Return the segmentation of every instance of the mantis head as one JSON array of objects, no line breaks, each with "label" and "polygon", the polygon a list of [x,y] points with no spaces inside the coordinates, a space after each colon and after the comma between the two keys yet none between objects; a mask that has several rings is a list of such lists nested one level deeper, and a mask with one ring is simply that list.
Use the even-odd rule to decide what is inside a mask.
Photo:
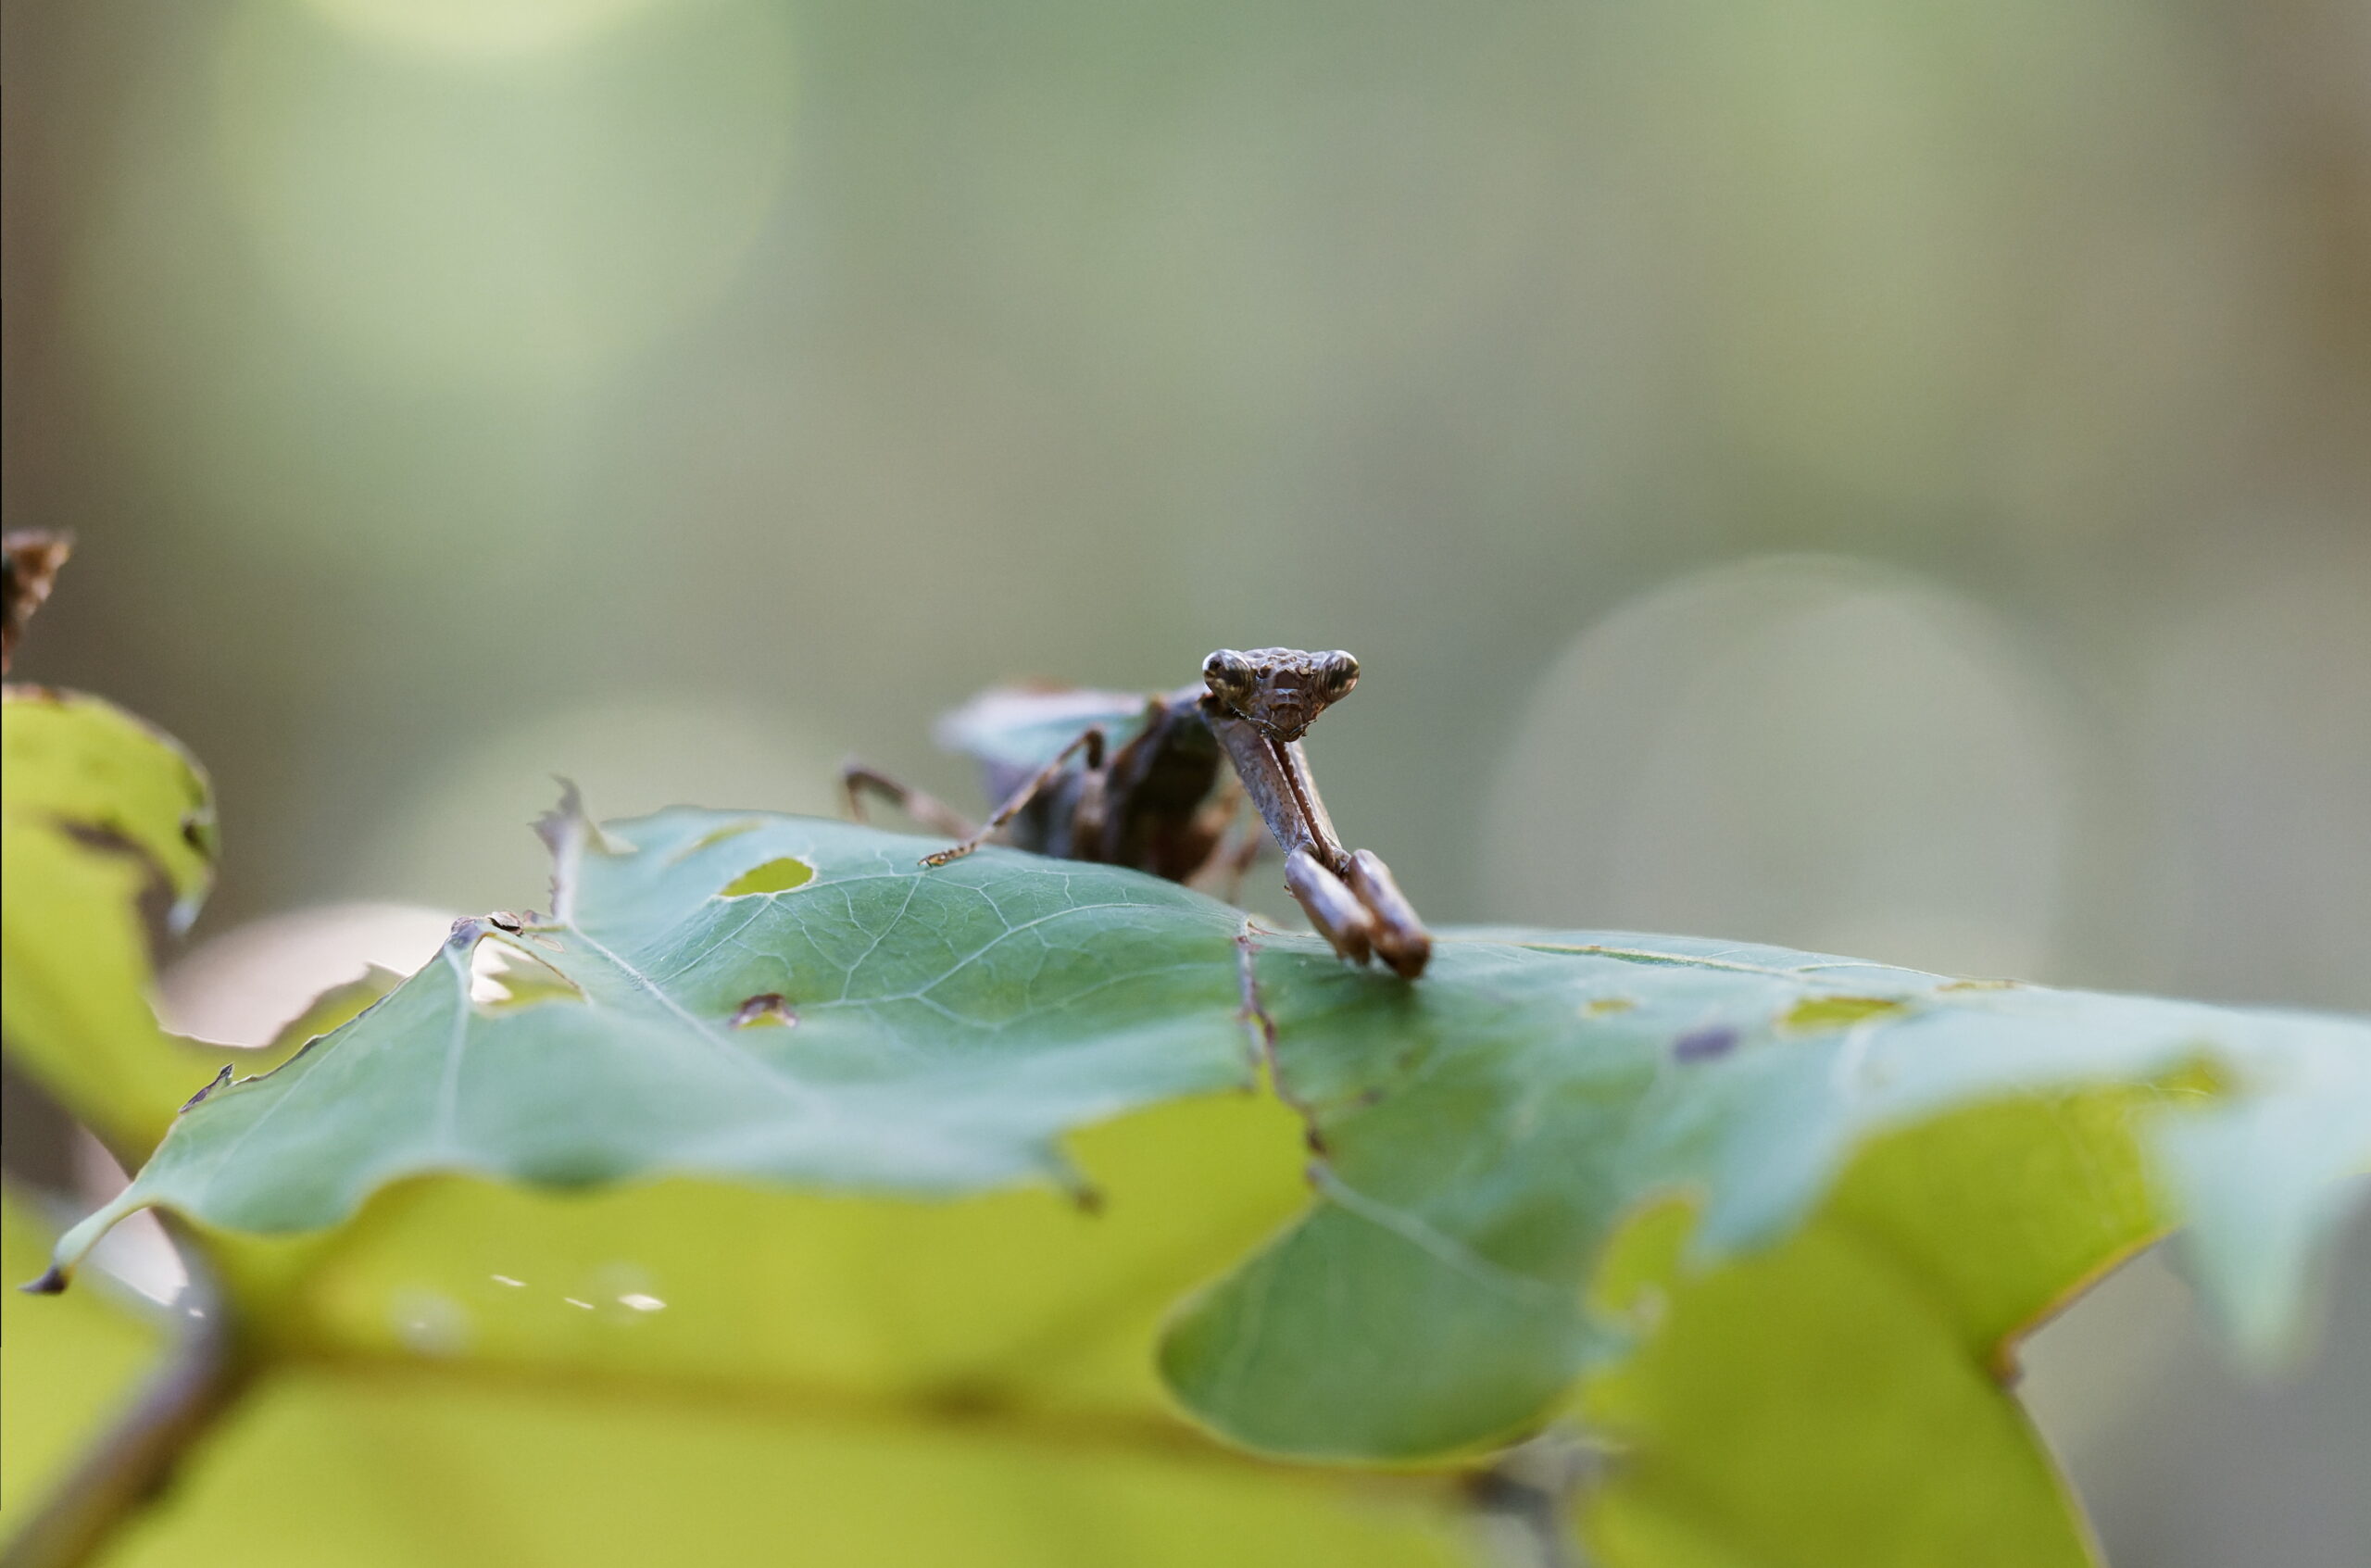
[{"label": "mantis head", "polygon": [[1203,665],[1203,677],[1213,699],[1233,715],[1248,721],[1275,740],[1288,743],[1298,739],[1326,708],[1349,694],[1359,679],[1359,665],[1349,653],[1338,650],[1321,653],[1282,648],[1244,650],[1220,649],[1211,654]]}]

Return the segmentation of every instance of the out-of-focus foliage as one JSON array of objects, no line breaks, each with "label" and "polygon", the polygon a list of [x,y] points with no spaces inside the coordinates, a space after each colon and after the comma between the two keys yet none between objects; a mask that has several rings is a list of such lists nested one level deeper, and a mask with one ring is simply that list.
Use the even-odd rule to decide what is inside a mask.
[{"label": "out-of-focus foliage", "polygon": [[149,1005],[151,943],[192,918],[211,882],[215,847],[213,808],[205,774],[172,740],[100,698],[12,685],[0,704],[6,767],[0,774],[0,833],[5,833],[5,903],[0,903],[9,988],[5,1020],[8,1047],[36,1068],[55,1094],[132,1162],[146,1155],[193,1088],[231,1060],[252,1063],[251,1054],[214,1052],[166,1036]]},{"label": "out-of-focus foliage", "polygon": [[[1608,1562],[1692,1563],[1755,1560],[1748,1542],[1783,1542],[1800,1562],[2087,1562],[2079,1537],[2064,1529],[2064,1492],[2021,1409],[2001,1397],[1994,1378],[2014,1365],[2014,1339],[2156,1227],[2136,1141],[2155,1093],[2113,1088],[1981,1105],[1875,1139],[1788,1248],[1691,1269],[1684,1257],[1690,1215],[1676,1203],[1642,1213],[1617,1239],[1596,1285],[1600,1306],[1639,1331],[1639,1352],[1585,1381],[1583,1418],[1622,1441],[1628,1458],[1593,1503],[1587,1524]],[[1853,1509],[1848,1499],[1870,1489],[1890,1498],[1882,1512]]]},{"label": "out-of-focus foliage", "polygon": [[[333,1238],[281,1248],[210,1240],[273,1370],[167,1499],[107,1562],[137,1564],[435,1564],[778,1561],[787,1542],[829,1562],[1031,1564],[1069,1560],[1194,1563],[1225,1556],[1253,1564],[1340,1561],[1441,1568],[1464,1560],[1452,1494],[1438,1481],[1292,1472],[1229,1456],[1166,1414],[1143,1350],[1167,1301],[1287,1213],[1298,1184],[1257,1102],[1233,1099],[1121,1125],[1078,1150],[1112,1196],[1101,1221],[1043,1191],[925,1207],[678,1183],[572,1200],[449,1180],[391,1192]],[[105,1304],[81,1286],[62,1298],[8,1298],[10,1516],[20,1519],[113,1400],[153,1336],[123,1329],[86,1349]],[[9,1263],[39,1265],[33,1225],[11,1211]]]},{"label": "out-of-focus foliage", "polygon": [[1023,1435],[1008,1424],[860,1417],[756,1399],[464,1378],[384,1378],[296,1371],[274,1385],[224,1437],[204,1477],[118,1559],[137,1568],[213,1563],[303,1568],[327,1562],[372,1568],[626,1565],[675,1561],[758,1565],[797,1559],[872,1568],[925,1562],[1023,1568],[1052,1562],[1125,1562],[1175,1568],[1223,1560],[1265,1568],[1335,1562],[1388,1568],[1450,1568],[1461,1561],[1455,1524],[1424,1488],[1301,1474],[1133,1447],[1095,1431]]},{"label": "out-of-focus foliage", "polygon": [[[0,1421],[6,1440],[0,1444],[0,1493],[6,1500],[0,1525],[8,1534],[72,1463],[131,1391],[142,1370],[153,1361],[160,1339],[153,1325],[142,1323],[94,1290],[64,1300],[39,1300],[8,1289],[0,1298]],[[12,1284],[39,1271],[53,1237],[12,1190],[0,1197],[0,1254]]]},{"label": "out-of-focus foliage", "polygon": [[[124,1195],[59,1244],[69,1267],[117,1217],[155,1202],[200,1223],[261,1338],[291,1360],[684,1384],[947,1419],[1107,1424],[1113,1444],[1195,1442],[1164,1413],[1145,1373],[1151,1316],[1205,1274],[1257,1250],[1169,1326],[1160,1366],[1189,1411],[1255,1450],[1396,1462],[1475,1454],[1539,1423],[1593,1365],[1579,1407],[1627,1456],[1587,1527],[1614,1563],[1659,1564],[1714,1543],[1749,1555],[1823,1533],[1898,1562],[1984,1562],[2007,1538],[2031,1562],[2082,1562],[2087,1549],[2060,1482],[1996,1377],[2037,1314],[2163,1227],[2145,1164],[2175,1079],[2229,1085],[2251,1119],[2304,1069],[2327,1068],[2350,1133],[2371,1131],[2366,1030],[2347,1022],[1954,981],[1844,960],[1679,939],[1450,931],[1420,984],[1346,969],[1314,939],[1264,931],[1222,905],[1140,874],[997,851],[926,871],[921,841],[825,822],[684,809],[596,828],[570,803],[551,820],[554,911],[516,930],[471,920],[412,982],[271,1073],[220,1086],[185,1111]],[[1317,1204],[1261,1246],[1294,1206],[1293,1131],[1247,1098],[1246,964],[1283,1099],[1306,1123]],[[2278,1224],[2294,1190],[2250,1191],[2259,1157],[2240,1140],[2189,1173],[2234,1214]],[[448,1172],[565,1191],[673,1175],[552,1223],[551,1204]],[[1185,1097],[1176,1109],[1105,1126],[1073,1165],[1057,1145],[1121,1111]],[[1034,1181],[1043,1187],[921,1210],[858,1194],[949,1196]],[[798,1198],[689,1185],[686,1175],[843,1195]],[[508,967],[472,975],[485,942],[505,943]]]}]

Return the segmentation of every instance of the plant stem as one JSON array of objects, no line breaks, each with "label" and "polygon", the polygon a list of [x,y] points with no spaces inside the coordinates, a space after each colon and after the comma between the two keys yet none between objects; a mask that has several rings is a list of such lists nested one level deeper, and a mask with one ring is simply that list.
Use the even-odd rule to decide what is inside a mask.
[{"label": "plant stem", "polygon": [[72,1568],[94,1562],[133,1520],[167,1491],[183,1461],[238,1403],[254,1381],[259,1364],[242,1344],[225,1302],[208,1301],[205,1317],[191,1317],[188,1329],[135,1400],[56,1485],[0,1555],[0,1568]]}]

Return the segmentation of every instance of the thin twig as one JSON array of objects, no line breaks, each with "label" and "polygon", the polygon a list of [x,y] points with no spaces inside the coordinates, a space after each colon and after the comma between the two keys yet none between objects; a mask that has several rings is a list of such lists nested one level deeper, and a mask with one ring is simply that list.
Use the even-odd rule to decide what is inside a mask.
[{"label": "thin twig", "polygon": [[167,1491],[186,1458],[240,1401],[254,1382],[259,1365],[244,1341],[221,1294],[204,1290],[203,1276],[193,1267],[190,1299],[204,1299],[204,1316],[187,1315],[184,1329],[163,1364],[140,1391],[138,1398],[61,1479],[0,1555],[0,1568],[74,1568],[95,1562],[121,1531]]}]

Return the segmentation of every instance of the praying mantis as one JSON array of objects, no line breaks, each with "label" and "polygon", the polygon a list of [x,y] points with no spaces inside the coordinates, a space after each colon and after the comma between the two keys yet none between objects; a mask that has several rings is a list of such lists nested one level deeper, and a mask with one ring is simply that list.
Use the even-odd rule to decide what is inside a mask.
[{"label": "praying mantis", "polygon": [[1257,836],[1231,834],[1241,799],[1248,797],[1284,852],[1286,886],[1335,951],[1352,964],[1377,958],[1404,979],[1420,976],[1431,954],[1431,936],[1379,856],[1344,847],[1319,796],[1303,750],[1302,738],[1318,717],[1357,685],[1360,665],[1349,653],[1264,648],[1211,652],[1198,684],[1142,696],[1098,691],[1002,687],[985,692],[941,721],[940,740],[981,761],[997,810],[976,828],[944,804],[861,763],[847,763],[841,777],[851,814],[862,821],[864,795],[880,795],[917,821],[960,841],[923,859],[924,867],[943,867],[994,839],[1045,855],[1124,866],[1179,882],[1204,882],[1230,872],[1238,880],[1260,847]]}]

